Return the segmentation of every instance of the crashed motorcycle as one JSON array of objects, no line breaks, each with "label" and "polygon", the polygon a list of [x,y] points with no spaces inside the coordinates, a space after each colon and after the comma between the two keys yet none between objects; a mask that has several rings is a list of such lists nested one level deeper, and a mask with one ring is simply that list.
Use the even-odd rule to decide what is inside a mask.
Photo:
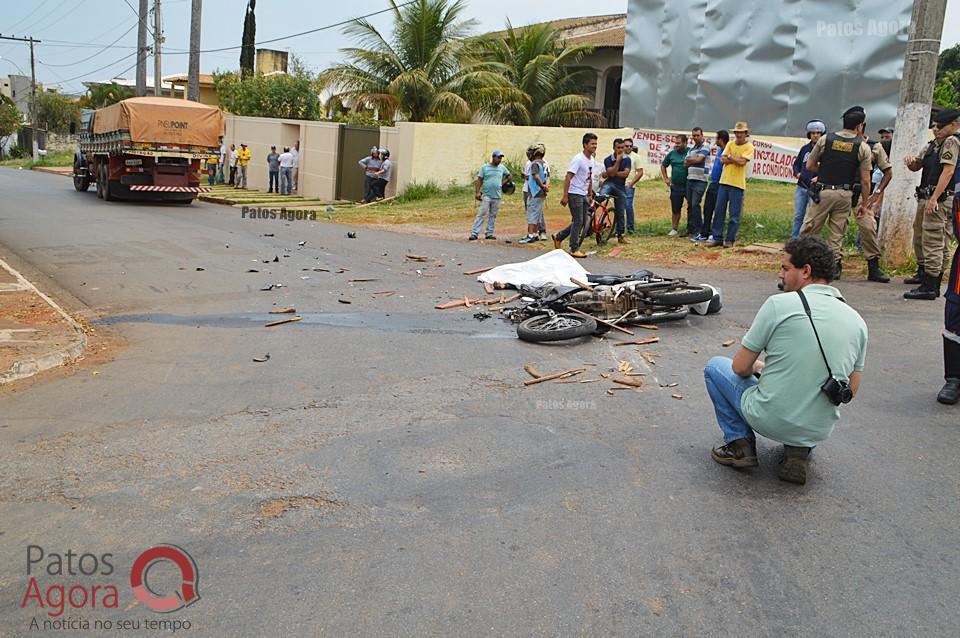
[{"label": "crashed motorcycle", "polygon": [[519,287],[523,297],[532,301],[511,313],[511,319],[518,321],[517,334],[521,339],[531,342],[556,341],[603,334],[611,329],[611,324],[653,323],[681,319],[688,315],[691,306],[697,306],[701,314],[711,314],[720,310],[720,296],[712,286],[688,284],[684,279],[660,277],[647,269],[628,275],[588,275],[588,287],[575,286]]}]

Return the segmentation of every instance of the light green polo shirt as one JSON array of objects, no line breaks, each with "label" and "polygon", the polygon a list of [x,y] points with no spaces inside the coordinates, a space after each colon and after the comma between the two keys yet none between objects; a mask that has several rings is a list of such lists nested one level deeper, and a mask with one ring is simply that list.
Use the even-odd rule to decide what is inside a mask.
[{"label": "light green polo shirt", "polygon": [[[839,407],[833,405],[819,389],[829,376],[812,327],[796,291],[770,296],[759,311],[750,329],[742,340],[742,346],[754,352],[766,352],[765,365],[758,384],[746,390],[741,397],[741,411],[748,424],[759,434],[787,445],[813,447],[828,438],[839,415]],[[827,285],[812,284],[803,288],[827,358],[835,376],[847,382],[852,371],[863,371],[868,337],[866,324],[857,312],[845,302],[837,289]]]}]

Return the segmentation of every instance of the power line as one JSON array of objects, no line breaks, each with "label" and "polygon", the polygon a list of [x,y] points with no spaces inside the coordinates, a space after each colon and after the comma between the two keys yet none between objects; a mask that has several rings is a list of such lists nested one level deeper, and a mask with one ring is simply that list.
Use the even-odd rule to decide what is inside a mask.
[{"label": "power line", "polygon": [[153,33],[149,26],[146,16],[141,17],[138,10],[132,6],[128,0],[123,0],[126,5],[130,8],[137,17],[137,21],[138,25],[141,20],[146,24],[148,34],[152,36]]},{"label": "power line", "polygon": [[127,35],[131,31],[138,26],[139,21],[135,21],[132,26],[112,43],[109,45],[105,46],[95,53],[81,60],[66,64],[48,64],[41,61],[40,63],[46,67],[68,67],[83,63],[99,55],[104,52],[117,42]]},{"label": "power line", "polygon": [[22,23],[26,22],[29,18],[33,16],[38,10],[46,4],[50,0],[41,0],[34,8],[34,9],[25,16],[12,25],[9,29],[11,33],[15,32],[15,28]]},{"label": "power line", "polygon": [[43,15],[43,16],[27,26],[21,28],[22,32],[27,32],[35,27],[40,24],[50,16],[63,7],[69,0],[64,0],[61,2],[50,11]]},{"label": "power line", "polygon": [[84,73],[69,79],[65,80],[64,79],[64,83],[70,82],[98,72],[110,67],[127,59],[131,57],[136,55],[136,50],[135,52],[130,53],[112,62],[97,69],[90,71]]},{"label": "power line", "polygon": [[69,16],[78,9],[86,5],[82,2],[74,6],[74,8],[66,12],[57,19],[52,22],[45,25],[41,27],[40,34],[41,34],[48,30],[55,25],[62,21]]}]

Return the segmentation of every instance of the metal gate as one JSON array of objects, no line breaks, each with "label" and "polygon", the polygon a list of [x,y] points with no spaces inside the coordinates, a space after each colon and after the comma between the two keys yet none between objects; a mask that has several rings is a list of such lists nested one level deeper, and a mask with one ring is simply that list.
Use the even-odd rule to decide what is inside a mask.
[{"label": "metal gate", "polygon": [[372,128],[343,125],[340,131],[340,155],[338,159],[336,198],[340,200],[359,201],[364,197],[364,171],[358,164],[359,160],[370,155],[370,148],[379,145],[380,132],[378,128]]}]

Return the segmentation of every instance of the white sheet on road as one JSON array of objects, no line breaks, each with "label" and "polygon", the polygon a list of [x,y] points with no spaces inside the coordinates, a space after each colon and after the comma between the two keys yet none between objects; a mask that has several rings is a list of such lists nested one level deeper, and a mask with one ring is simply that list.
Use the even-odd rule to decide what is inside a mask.
[{"label": "white sheet on road", "polygon": [[498,283],[514,286],[527,285],[536,287],[550,285],[573,285],[570,278],[574,278],[586,283],[588,273],[577,260],[561,249],[556,249],[528,261],[498,266],[478,276],[478,282],[491,284]]}]

